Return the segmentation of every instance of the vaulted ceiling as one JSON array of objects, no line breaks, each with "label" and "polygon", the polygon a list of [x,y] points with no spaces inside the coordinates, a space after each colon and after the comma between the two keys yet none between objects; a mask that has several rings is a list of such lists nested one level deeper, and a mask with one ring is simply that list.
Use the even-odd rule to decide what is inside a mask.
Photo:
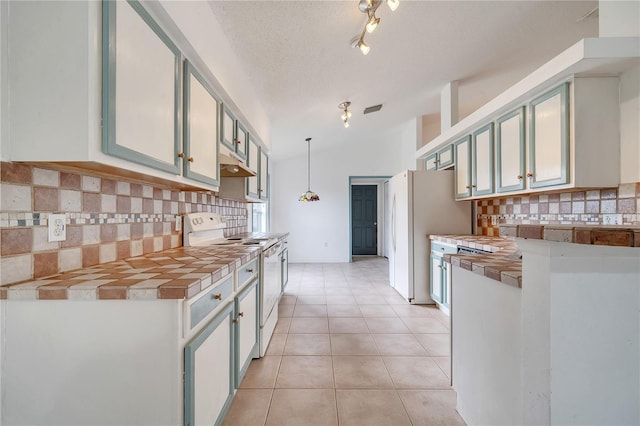
[{"label": "vaulted ceiling", "polygon": [[[597,13],[591,13],[597,6],[597,1],[415,1],[401,0],[399,8],[393,13],[382,3],[376,15],[382,19],[377,30],[365,37],[372,51],[365,57],[349,42],[362,31],[367,16],[358,10],[358,0],[342,1],[211,1],[210,5],[256,92],[272,123],[272,156],[275,160],[303,153],[306,149],[305,137],[314,137],[314,149],[325,149],[358,138],[383,137],[413,117],[440,113],[440,91],[448,81],[459,81],[459,102],[461,119],[583,37],[596,37],[598,33]],[[351,127],[345,129],[340,119],[339,103],[346,100],[352,101]],[[366,116],[361,113],[365,107],[383,103],[383,110]]]}]

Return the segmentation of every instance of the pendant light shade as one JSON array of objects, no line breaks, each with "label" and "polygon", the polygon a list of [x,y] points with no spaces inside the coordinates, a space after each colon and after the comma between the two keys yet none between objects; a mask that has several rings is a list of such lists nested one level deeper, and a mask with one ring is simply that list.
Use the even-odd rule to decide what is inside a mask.
[{"label": "pendant light shade", "polygon": [[299,201],[304,202],[308,202],[319,201],[319,196],[314,192],[310,190],[310,142],[311,138],[306,138],[307,143],[308,147],[308,190],[299,197]]}]

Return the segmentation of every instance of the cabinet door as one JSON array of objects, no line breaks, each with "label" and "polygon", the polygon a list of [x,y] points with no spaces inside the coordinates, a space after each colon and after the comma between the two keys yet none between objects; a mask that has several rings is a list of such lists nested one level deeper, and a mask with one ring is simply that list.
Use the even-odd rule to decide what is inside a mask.
[{"label": "cabinet door", "polygon": [[268,157],[262,149],[260,153],[260,159],[259,188],[260,200],[267,200],[269,195],[268,190]]},{"label": "cabinet door", "polygon": [[281,285],[282,291],[283,293],[288,282],[288,250],[284,250],[281,255]]},{"label": "cabinet door", "polygon": [[437,153],[433,153],[425,158],[425,164],[424,162],[425,170],[436,170],[437,168]]},{"label": "cabinet door", "polygon": [[232,152],[236,152],[236,142],[235,144],[236,133],[235,135],[236,129],[235,125],[236,123],[236,118],[226,105],[223,105],[221,115],[221,123],[220,142],[225,146],[229,148]]},{"label": "cabinet door", "polygon": [[530,179],[529,187],[535,188],[568,183],[569,155],[569,133],[568,82],[532,101],[530,105],[530,142],[529,171],[527,175]]},{"label": "cabinet door", "polygon": [[450,294],[451,272],[451,265],[443,260],[441,264],[442,268],[441,270],[442,276],[441,275],[442,281],[442,304],[447,307],[450,307]]},{"label": "cabinet door", "polygon": [[437,162],[437,167],[440,171],[440,169],[445,169],[454,164],[453,145],[448,145],[437,152],[438,159]]},{"label": "cabinet door", "polygon": [[247,151],[249,144],[249,133],[243,124],[236,120],[236,152],[241,158],[246,160],[247,156]]},{"label": "cabinet door", "polygon": [[234,321],[235,326],[236,356],[235,383],[238,388],[250,363],[252,358],[258,358],[258,352],[259,325],[258,308],[259,304],[258,297],[258,278],[256,278],[235,299],[236,311]]},{"label": "cabinet door", "polygon": [[103,5],[103,46],[102,115],[103,124],[102,149],[104,153],[175,174],[180,174],[180,162],[178,156],[180,145],[179,117],[181,88],[181,54],[176,46],[138,2],[117,2],[105,1]]},{"label": "cabinet door", "polygon": [[258,198],[259,196],[258,188],[259,182],[259,161],[260,149],[258,143],[250,135],[247,156],[247,167],[253,171],[256,172],[256,176],[252,176],[247,178],[247,196],[254,198]]},{"label": "cabinet door", "polygon": [[470,136],[465,137],[454,144],[455,162],[455,177],[456,199],[467,198],[471,196],[471,151]]},{"label": "cabinet door", "polygon": [[430,274],[430,295],[432,299],[438,303],[443,303],[443,291],[442,287],[443,277],[442,265],[443,261],[441,256],[433,255],[433,253],[430,257],[431,261]]},{"label": "cabinet door", "polygon": [[524,189],[524,173],[525,161],[524,157],[525,147],[525,139],[524,106],[499,118],[496,122],[497,167],[497,192],[506,192]]},{"label": "cabinet door", "polygon": [[220,423],[230,404],[233,396],[233,368],[234,364],[233,355],[233,323],[234,303],[229,303],[221,312],[212,319],[194,339],[185,346],[185,368],[184,393],[185,403],[184,424],[187,426],[207,424],[211,425]]},{"label": "cabinet door", "polygon": [[474,196],[479,195],[486,195],[494,192],[494,144],[493,123],[489,123],[473,133],[473,164],[472,193]]},{"label": "cabinet door", "polygon": [[184,101],[184,175],[191,179],[217,186],[219,184],[218,133],[219,113],[220,103],[213,91],[205,80],[193,67],[189,62],[185,60]]}]

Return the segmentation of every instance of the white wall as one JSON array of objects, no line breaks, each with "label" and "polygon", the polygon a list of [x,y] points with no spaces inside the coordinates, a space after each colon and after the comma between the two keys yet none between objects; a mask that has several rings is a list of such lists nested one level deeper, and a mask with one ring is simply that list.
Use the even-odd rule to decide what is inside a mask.
[{"label": "white wall", "polygon": [[620,179],[621,183],[640,182],[640,65],[623,74],[620,79],[620,132],[621,154],[621,162]]},{"label": "white wall", "polygon": [[271,219],[271,228],[273,232],[289,232],[289,259],[290,263],[311,262],[349,262],[349,176],[391,176],[407,168],[415,169],[416,120],[412,119],[395,132],[365,140],[350,140],[341,145],[340,149],[331,151],[323,149],[321,140],[313,140],[311,146],[311,189],[319,195],[320,202],[305,203],[297,201],[299,197],[307,188],[307,157],[306,152],[302,155],[272,163]]},{"label": "white wall", "polygon": [[161,0],[161,5],[174,22],[179,26],[181,31],[201,59],[227,93],[267,148],[271,148],[271,129],[269,119],[262,105],[257,100],[248,76],[239,62],[208,3],[203,1],[185,1]]},{"label": "white wall", "polygon": [[601,0],[599,3],[599,37],[631,36],[640,37],[640,2],[636,0],[615,1],[611,0]]},{"label": "white wall", "polygon": [[[6,45],[7,35],[6,37],[8,15],[7,10],[8,5],[7,2],[0,2],[0,160],[3,156],[4,146],[6,142],[6,123],[5,119],[6,109],[7,75],[6,70],[7,64],[6,51],[7,53]],[[0,302],[0,424],[2,424],[2,401],[4,400],[3,379],[3,372],[2,362],[4,351],[5,322],[4,313],[4,305]]]}]

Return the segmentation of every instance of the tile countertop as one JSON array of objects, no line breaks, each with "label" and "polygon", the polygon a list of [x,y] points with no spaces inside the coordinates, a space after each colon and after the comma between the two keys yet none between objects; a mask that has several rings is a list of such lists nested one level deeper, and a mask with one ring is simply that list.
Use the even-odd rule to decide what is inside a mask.
[{"label": "tile countertop", "polygon": [[522,261],[517,257],[518,247],[514,238],[526,238],[568,243],[630,247],[640,247],[640,227],[623,225],[597,225],[593,226],[585,225],[500,225],[500,234],[504,237],[494,237],[467,235],[430,235],[430,239],[446,243],[480,249],[492,252],[491,254],[472,254],[468,255],[458,254],[445,255],[444,259],[453,265],[520,288],[522,287]]},{"label": "tile countertop", "polygon": [[[451,264],[509,285],[521,288],[522,284],[522,263],[517,254],[518,248],[514,239],[510,238],[467,235],[429,235],[431,240],[493,252],[489,254],[445,254],[444,259]],[[512,258],[509,256],[517,256]]]},{"label": "tile countertop", "polygon": [[[38,279],[0,286],[0,299],[19,300],[103,300],[126,299],[138,300],[143,299],[186,299],[191,298],[229,273],[259,256],[261,248],[257,246],[237,246],[182,247],[94,266]],[[289,234],[259,234],[262,237],[284,238]],[[258,234],[252,234],[257,238]]]}]

